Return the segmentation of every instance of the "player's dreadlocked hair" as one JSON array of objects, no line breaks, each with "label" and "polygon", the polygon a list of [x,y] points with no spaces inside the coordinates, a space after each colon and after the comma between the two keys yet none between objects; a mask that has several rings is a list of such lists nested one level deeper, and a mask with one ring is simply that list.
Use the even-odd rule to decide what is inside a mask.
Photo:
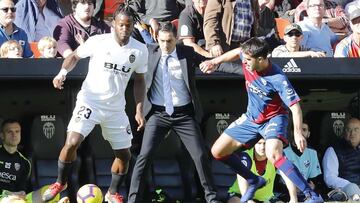
[{"label": "player's dreadlocked hair", "polygon": [[113,17],[114,21],[117,15],[122,14],[133,18],[135,24],[136,22],[141,23],[141,21],[140,17],[136,11],[130,6],[133,2],[130,0],[125,0],[124,3],[120,4],[116,10],[113,15]]}]

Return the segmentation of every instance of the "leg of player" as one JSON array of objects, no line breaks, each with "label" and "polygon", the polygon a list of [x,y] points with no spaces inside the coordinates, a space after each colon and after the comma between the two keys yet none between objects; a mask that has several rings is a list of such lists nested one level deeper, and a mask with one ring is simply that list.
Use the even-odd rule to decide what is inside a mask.
[{"label": "leg of player", "polygon": [[254,195],[256,190],[264,186],[266,183],[265,179],[252,173],[250,169],[245,166],[241,161],[241,156],[233,152],[235,151],[244,145],[225,133],[223,133],[216,141],[212,147],[211,151],[214,158],[228,165],[238,174],[248,181],[249,186],[246,192],[241,198],[241,202],[246,202],[252,199]]},{"label": "leg of player", "polygon": [[114,150],[114,152],[116,157],[112,165],[111,169],[112,177],[110,186],[107,193],[105,197],[105,201],[111,203],[123,203],[123,198],[118,192],[118,188],[122,183],[123,182],[128,171],[129,163],[131,156],[131,154],[129,148],[125,149]]},{"label": "leg of player", "polygon": [[308,197],[310,197],[304,202],[309,203],[322,203],[323,199],[317,194],[313,191],[307,182],[294,164],[286,158],[283,154],[283,144],[281,140],[274,138],[270,138],[266,140],[266,155],[269,161],[274,164],[276,168],[277,168],[293,182],[299,189],[301,191]]},{"label": "leg of player", "polygon": [[77,157],[77,150],[81,143],[84,139],[84,136],[79,133],[75,132],[69,132],[67,135],[66,141],[60,153],[58,163],[58,176],[57,181],[48,188],[44,193],[42,197],[43,201],[47,202],[51,200],[56,197],[56,195],[66,189],[67,185],[67,180],[72,167],[73,162]]},{"label": "leg of player", "polygon": [[280,170],[280,174],[285,183],[289,193],[289,197],[290,197],[289,203],[296,203],[298,202],[297,193],[297,188],[295,184],[281,171]]}]

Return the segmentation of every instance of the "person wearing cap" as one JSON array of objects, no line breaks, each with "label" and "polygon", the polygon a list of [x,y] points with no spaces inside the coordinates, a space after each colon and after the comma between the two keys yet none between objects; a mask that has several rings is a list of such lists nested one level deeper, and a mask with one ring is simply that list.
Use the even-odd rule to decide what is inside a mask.
[{"label": "person wearing cap", "polygon": [[302,30],[300,26],[294,23],[291,24],[285,27],[284,36],[284,40],[286,43],[275,48],[272,53],[272,57],[325,57],[325,53],[320,51],[313,51],[300,45],[301,42],[303,38]]},{"label": "person wearing cap", "polygon": [[303,32],[303,39],[300,44],[315,51],[321,51],[326,52],[326,57],[333,57],[333,51],[332,47],[339,41],[339,37],[333,32],[327,24],[323,22],[323,20],[325,13],[325,7],[324,0],[308,0],[306,4],[308,17],[301,21],[297,23],[301,28]]},{"label": "person wearing cap", "polygon": [[350,26],[353,32],[348,36],[339,42],[336,47],[334,57],[352,57],[356,58],[360,57],[360,7],[358,7],[354,6],[352,10],[350,7],[349,14]]}]

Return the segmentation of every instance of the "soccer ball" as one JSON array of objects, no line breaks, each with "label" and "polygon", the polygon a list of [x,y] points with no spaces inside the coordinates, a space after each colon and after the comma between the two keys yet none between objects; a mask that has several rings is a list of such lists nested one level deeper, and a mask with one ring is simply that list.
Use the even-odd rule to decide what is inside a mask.
[{"label": "soccer ball", "polygon": [[77,195],[77,203],[102,203],[103,201],[103,196],[102,192],[99,187],[93,184],[87,184],[85,185],[84,185],[78,190]]}]

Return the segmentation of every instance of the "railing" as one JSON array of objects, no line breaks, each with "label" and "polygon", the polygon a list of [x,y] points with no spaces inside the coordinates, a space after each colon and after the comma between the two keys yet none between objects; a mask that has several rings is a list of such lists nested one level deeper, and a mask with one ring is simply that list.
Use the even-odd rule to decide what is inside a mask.
[{"label": "railing", "polygon": [[[344,79],[349,80],[360,79],[360,59],[352,58],[272,58],[271,61],[279,65],[290,78],[299,79]],[[49,79],[54,77],[58,72],[61,66],[63,59],[0,59],[0,79]],[[88,60],[86,59],[82,59],[72,72],[69,73],[68,78],[73,79],[82,79],[86,75]],[[202,74],[199,70],[196,78],[201,79],[216,79],[241,78],[244,76],[224,73],[217,73],[209,75]]]}]

